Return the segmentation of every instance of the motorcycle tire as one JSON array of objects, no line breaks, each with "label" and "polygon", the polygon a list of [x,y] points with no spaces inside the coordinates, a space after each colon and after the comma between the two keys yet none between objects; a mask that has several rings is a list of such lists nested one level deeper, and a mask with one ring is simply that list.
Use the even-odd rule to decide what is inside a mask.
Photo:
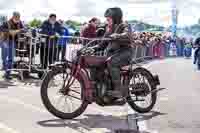
[{"label": "motorcycle tire", "polygon": [[[144,108],[141,107],[137,105],[130,95],[127,97],[127,101],[130,107],[134,110],[139,113],[147,113],[151,111],[155,104],[157,99],[157,92],[152,93],[150,94],[151,96],[151,104]],[[155,85],[153,76],[147,69],[140,67],[137,68],[133,70],[132,71],[133,75],[135,73],[139,73],[147,79],[152,90],[155,90],[156,89],[156,85]]]},{"label": "motorcycle tire", "polygon": [[[41,98],[44,105],[49,112],[55,116],[62,119],[72,119],[77,117],[83,113],[87,107],[89,103],[85,100],[81,99],[81,103],[80,107],[79,107],[74,111],[69,113],[63,112],[55,108],[50,101],[49,97],[48,96],[47,89],[48,91],[48,85],[53,77],[58,74],[62,74],[64,71],[63,69],[59,67],[58,69],[54,69],[53,71],[49,71],[44,79],[42,83],[40,92],[41,94]],[[84,91],[84,87],[82,79],[80,82],[79,80],[79,82],[81,86],[81,91]]]}]

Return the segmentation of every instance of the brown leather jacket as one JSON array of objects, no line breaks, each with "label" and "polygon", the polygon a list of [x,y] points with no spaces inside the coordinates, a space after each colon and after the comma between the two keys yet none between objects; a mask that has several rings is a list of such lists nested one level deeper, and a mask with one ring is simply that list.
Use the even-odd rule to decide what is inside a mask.
[{"label": "brown leather jacket", "polygon": [[107,50],[108,51],[113,52],[118,50],[122,48],[131,48],[131,43],[130,34],[128,29],[128,25],[127,25],[123,23],[122,23],[118,25],[114,25],[114,27],[113,32],[106,32],[104,36],[105,37],[109,37],[111,34],[116,33],[117,35],[115,39],[109,43],[107,43],[103,42],[99,44],[99,45],[95,47],[96,51],[98,48],[98,50],[102,50],[106,48]]},{"label": "brown leather jacket", "polygon": [[21,21],[19,23],[15,24],[11,18],[10,20],[2,24],[4,25],[0,26],[1,37],[3,37],[0,39],[4,40],[7,39],[5,40],[10,40],[10,41],[14,39],[16,41],[17,40],[17,36],[14,36],[14,37],[10,35],[9,31],[14,30],[19,30],[23,28],[23,25]]}]

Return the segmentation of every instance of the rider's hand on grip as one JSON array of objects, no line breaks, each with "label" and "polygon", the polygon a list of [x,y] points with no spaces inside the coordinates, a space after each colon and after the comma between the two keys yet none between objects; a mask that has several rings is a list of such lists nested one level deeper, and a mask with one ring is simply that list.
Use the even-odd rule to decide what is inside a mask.
[{"label": "rider's hand on grip", "polygon": [[114,33],[110,35],[110,38],[115,39],[119,38],[119,34],[115,33]]}]

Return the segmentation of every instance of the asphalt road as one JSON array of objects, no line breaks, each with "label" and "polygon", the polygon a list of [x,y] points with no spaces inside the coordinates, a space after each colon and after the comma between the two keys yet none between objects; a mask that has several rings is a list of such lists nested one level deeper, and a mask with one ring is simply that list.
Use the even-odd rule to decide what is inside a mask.
[{"label": "asphalt road", "polygon": [[[52,133],[58,132],[61,133],[71,132],[70,133],[90,132],[109,133],[119,128],[128,129],[128,126],[136,130],[136,125],[138,124],[140,130],[152,133],[199,133],[200,131],[200,91],[199,83],[200,79],[200,73],[192,63],[192,59],[174,58],[151,62],[153,63],[149,64],[149,69],[154,73],[160,75],[161,85],[162,87],[166,87],[168,89],[159,93],[156,105],[152,112],[145,114],[134,114],[133,117],[137,116],[128,125],[126,116],[129,110],[127,106],[123,107],[108,107],[104,108],[94,105],[89,106],[83,115],[74,120],[68,121],[64,121],[56,118],[46,111],[46,110],[42,104],[40,96],[40,88],[41,80],[33,80],[33,79],[22,81],[15,79],[10,82],[4,81],[1,77],[0,80],[0,113],[0,133],[45,133],[43,132]],[[0,78],[3,74],[1,71]]]},{"label": "asphalt road", "polygon": [[[138,122],[145,124],[146,131],[154,133],[199,133],[200,131],[200,87],[199,82],[200,84],[200,73],[197,69],[192,63],[192,59],[176,58],[178,59],[168,59],[160,61],[154,64],[149,68],[152,72],[157,73],[160,77],[162,87],[166,87],[168,89],[159,93],[158,100],[156,105],[152,112],[144,115],[139,115]],[[144,126],[142,126],[141,129],[143,128]]]},{"label": "asphalt road", "polygon": [[74,120],[70,120],[66,121],[56,118],[48,112],[46,110],[42,104],[40,96],[40,88],[41,80],[28,80],[21,82],[20,80],[14,79],[10,82],[4,81],[2,78],[0,81],[0,106],[1,104],[0,111],[0,133],[53,133],[57,132],[62,133],[89,133],[93,132],[106,133],[111,133],[118,129],[136,129],[136,125],[135,120],[130,120],[132,121],[127,122],[127,114],[130,113],[128,106],[120,107],[108,107],[104,108],[96,105],[90,105],[84,113],[84,114]]},{"label": "asphalt road", "polygon": [[[130,110],[128,106],[120,107],[108,107],[104,108],[96,105],[90,105],[86,110],[81,116],[74,120],[65,121],[60,119],[56,118],[47,111],[42,104],[40,96],[40,86],[42,81],[37,79],[32,79],[21,81],[16,78],[10,81],[11,82],[6,81],[2,78],[4,73],[0,70],[0,103],[1,107],[0,108],[0,133],[53,133],[57,132],[62,133],[96,133],[96,132],[103,133],[111,133],[119,129],[132,129],[137,130],[136,120],[134,118],[134,112]],[[71,48],[71,44],[67,50],[69,60],[73,53],[73,49],[80,46],[72,47]],[[130,117],[128,122],[127,120],[127,114],[133,114],[131,120]],[[36,59],[40,59],[37,56]]]}]

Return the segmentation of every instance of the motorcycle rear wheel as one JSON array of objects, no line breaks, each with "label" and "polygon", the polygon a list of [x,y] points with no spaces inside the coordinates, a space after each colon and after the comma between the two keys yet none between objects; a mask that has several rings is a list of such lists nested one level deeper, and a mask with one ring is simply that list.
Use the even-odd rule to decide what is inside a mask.
[{"label": "motorcycle rear wheel", "polygon": [[[157,92],[152,93],[148,94],[151,96],[151,102],[148,106],[144,107],[139,106],[141,105],[136,104],[137,101],[133,99],[130,93],[131,89],[130,91],[131,88],[129,88],[129,96],[127,97],[127,101],[130,107],[134,110],[139,113],[147,113],[151,111],[155,104],[157,99]],[[137,76],[134,74],[139,74],[146,78],[149,85],[149,89],[150,88],[152,89],[148,91],[151,91],[156,89],[156,85],[154,83],[153,76],[147,69],[140,67],[135,69],[132,72],[133,76],[132,74],[132,77]],[[143,97],[145,97],[144,95]]]}]

